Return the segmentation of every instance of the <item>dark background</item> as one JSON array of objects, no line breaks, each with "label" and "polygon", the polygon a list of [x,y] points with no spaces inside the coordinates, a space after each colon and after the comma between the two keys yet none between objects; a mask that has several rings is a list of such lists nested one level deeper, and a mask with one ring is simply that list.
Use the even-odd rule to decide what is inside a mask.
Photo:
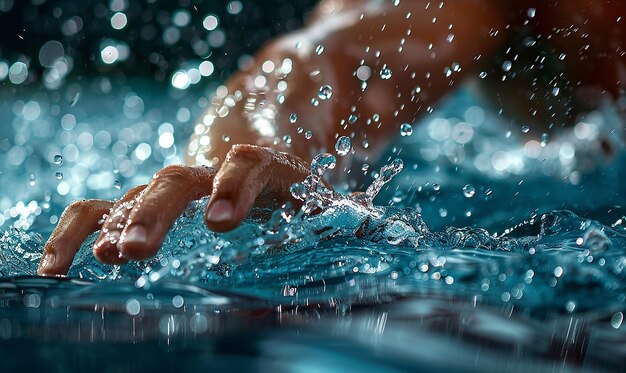
[{"label": "dark background", "polygon": [[[176,69],[185,67],[187,60],[211,59],[220,75],[215,78],[222,79],[236,69],[238,58],[244,54],[250,54],[274,35],[299,28],[317,0],[243,0],[234,2],[222,0],[107,0],[0,0],[0,59],[12,63],[19,60],[28,64],[31,73],[25,84],[35,83],[44,70],[37,57],[41,46],[48,41],[57,40],[64,45],[66,56],[73,58],[74,66],[70,76],[127,73],[153,78],[157,81],[166,81]],[[129,59],[107,66],[100,59],[101,42],[107,38],[128,44],[131,52]],[[123,11],[129,20],[125,28],[115,31],[110,21],[116,3],[127,5]],[[219,47],[206,47],[210,32],[224,32],[227,40]],[[186,10],[192,18],[186,26],[178,27],[173,24],[173,15],[180,10]],[[218,30],[208,31],[201,25],[208,14],[215,14],[219,20]],[[169,27],[176,27],[180,34],[179,40],[172,44],[164,42],[163,33]],[[242,5],[240,12],[233,14],[233,5],[236,9],[238,4]]]}]

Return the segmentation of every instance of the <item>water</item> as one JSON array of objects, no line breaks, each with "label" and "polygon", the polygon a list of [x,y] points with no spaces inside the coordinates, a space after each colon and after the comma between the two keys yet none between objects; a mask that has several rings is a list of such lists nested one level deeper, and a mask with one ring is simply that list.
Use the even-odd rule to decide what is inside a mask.
[{"label": "water", "polygon": [[[158,33],[143,28],[131,51],[124,40],[103,39],[86,59],[52,40],[30,54],[46,69],[42,74],[43,90],[31,81],[36,68],[6,54],[0,62],[0,78],[10,86],[0,91],[0,171],[0,367],[2,371],[32,370],[227,370],[322,371],[623,371],[626,367],[625,308],[626,222],[625,201],[626,157],[620,152],[611,159],[599,151],[598,138],[619,144],[619,121],[610,106],[602,108],[571,129],[529,140],[530,126],[512,123],[474,96],[470,85],[460,89],[438,109],[418,123],[399,125],[396,141],[379,160],[356,152],[354,138],[340,136],[334,147],[339,159],[324,153],[315,158],[309,177],[290,191],[303,202],[303,209],[255,210],[239,229],[223,234],[212,234],[202,223],[206,199],[192,203],[173,226],[156,258],[119,267],[102,265],[91,256],[94,234],[83,243],[67,278],[41,278],[35,276],[43,245],[67,203],[82,198],[116,199],[132,186],[147,182],[160,167],[182,162],[188,138],[195,130],[195,122],[231,66],[244,62],[242,36],[261,44],[270,34],[248,32],[250,17],[239,36],[231,34],[241,26],[239,15],[260,14],[251,2],[230,1],[220,14],[197,11],[195,6],[173,10]],[[103,18],[107,27],[126,31],[139,17],[125,2],[112,1],[103,6],[116,13]],[[94,32],[86,13],[63,21],[64,37]],[[110,72],[113,65],[132,69],[134,63],[155,73],[148,80]],[[277,32],[298,27],[289,6],[306,7],[295,1],[279,10],[290,22],[274,22]],[[332,87],[321,82],[312,106],[338,98]],[[294,111],[288,119],[307,140],[322,135],[298,127],[309,119]],[[339,175],[335,193],[320,183],[324,174]],[[399,73],[381,64],[375,77],[387,81]],[[364,82],[377,72],[361,65],[355,76]],[[94,64],[96,73],[76,78],[77,67]],[[347,118],[347,127],[365,119],[351,113]],[[500,66],[505,73],[516,67],[508,59]],[[443,73],[459,72],[460,66],[454,64]],[[318,44],[315,54],[328,53]]]},{"label": "water", "polygon": [[[103,266],[89,252],[95,236],[91,236],[79,251],[68,280],[34,278],[45,236],[72,193],[104,198],[119,197],[125,187],[145,180],[162,164],[176,160],[174,153],[140,144],[170,144],[162,135],[185,128],[176,118],[134,128],[126,118],[116,118],[120,128],[156,129],[129,143],[136,169],[126,178],[119,170],[90,169],[91,176],[104,173],[111,184],[102,189],[60,188],[61,183],[75,179],[80,157],[55,157],[70,152],[34,135],[28,170],[8,165],[1,176],[5,185],[29,185],[6,193],[4,231],[0,240],[0,338],[7,354],[25,354],[24,346],[39,357],[59,349],[44,342],[53,339],[65,346],[101,347],[103,355],[86,352],[79,360],[85,366],[99,366],[122,345],[131,348],[123,353],[124,366],[151,368],[158,363],[132,361],[132,352],[172,351],[157,360],[164,366],[174,366],[173,354],[191,354],[189,366],[208,363],[203,351],[210,354],[210,364],[249,367],[281,360],[290,369],[309,365],[312,354],[322,354],[322,365],[368,369],[410,370],[418,365],[429,369],[492,370],[525,370],[529,363],[540,369],[621,369],[625,360],[622,325],[626,290],[626,221],[622,207],[623,158],[586,169],[548,151],[559,142],[553,138],[544,148],[546,158],[529,157],[513,134],[508,138],[493,128],[503,125],[494,114],[479,110],[463,91],[438,113],[414,126],[413,135],[403,137],[382,159],[383,168],[367,167],[373,179],[362,186],[363,194],[345,195],[330,191],[318,182],[323,174],[338,171],[333,155],[320,155],[314,160],[311,176],[291,192],[305,202],[303,210],[256,211],[242,227],[218,236],[204,228],[202,214],[206,200],[192,203],[170,232],[157,258],[120,267]],[[87,95],[76,103],[72,129],[86,122],[97,135],[108,123]],[[81,150],[82,158],[98,154],[100,167],[113,167],[112,152],[94,146]],[[29,122],[12,136],[30,136],[52,117],[42,112],[38,122]],[[285,361],[266,345],[293,351]],[[151,111],[150,96],[139,93],[147,113]],[[235,362],[229,357],[241,355],[246,348],[256,351]],[[349,150],[349,140],[339,139],[338,148]],[[500,147],[484,148],[496,136]],[[490,160],[489,168],[481,168],[480,156]],[[571,145],[582,154],[586,142]],[[325,347],[329,340],[338,346],[334,351]],[[455,351],[458,363],[445,358]],[[190,101],[190,112],[202,109]],[[71,176],[56,180],[57,171]],[[503,158],[510,167],[499,169]],[[118,104],[129,104],[123,96]],[[38,179],[33,187],[31,173]]]}]

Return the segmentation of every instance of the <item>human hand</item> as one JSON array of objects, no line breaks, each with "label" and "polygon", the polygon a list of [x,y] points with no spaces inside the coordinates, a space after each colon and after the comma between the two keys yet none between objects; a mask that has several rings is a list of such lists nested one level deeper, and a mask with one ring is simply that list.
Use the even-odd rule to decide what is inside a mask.
[{"label": "human hand", "polygon": [[100,234],[93,247],[93,255],[104,264],[122,264],[130,260],[143,260],[154,256],[158,251],[170,227],[191,201],[211,195],[205,214],[206,225],[217,233],[234,229],[241,223],[256,202],[263,205],[274,202],[281,203],[291,199],[289,189],[292,184],[303,180],[310,173],[307,163],[297,157],[268,148],[252,145],[234,145],[218,169],[200,166],[171,165],[164,168],[155,174],[149,184],[138,186],[130,190],[117,202],[98,200],[85,200],[72,203],[63,213],[57,226],[46,243],[38,271],[39,275],[58,276],[67,274],[75,255],[86,237],[91,233],[100,230]]}]

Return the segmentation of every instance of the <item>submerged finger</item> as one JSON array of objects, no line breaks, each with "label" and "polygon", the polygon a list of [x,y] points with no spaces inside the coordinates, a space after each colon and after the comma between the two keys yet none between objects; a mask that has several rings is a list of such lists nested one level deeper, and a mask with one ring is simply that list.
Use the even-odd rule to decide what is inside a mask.
[{"label": "submerged finger", "polygon": [[191,201],[198,199],[210,193],[215,172],[213,169],[199,166],[194,167],[186,166],[168,166],[157,173],[136,202],[128,218],[128,223],[121,234],[118,248],[123,257],[134,260],[142,260],[154,256],[160,247],[165,236],[175,220],[183,211]]},{"label": "submerged finger", "polygon": [[140,185],[130,190],[119,200],[115,204],[109,212],[103,223],[100,233],[94,244],[93,251],[94,256],[101,262],[107,264],[124,264],[127,260],[120,255],[117,246],[121,234],[127,223],[128,217],[130,214],[137,198],[143,191],[147,185]]},{"label": "submerged finger", "polygon": [[113,204],[112,202],[100,200],[86,200],[72,203],[63,213],[55,229],[48,240],[44,248],[44,252],[38,268],[38,275],[53,276],[66,275],[76,254],[82,243],[89,234],[98,230],[103,216],[108,213]]}]

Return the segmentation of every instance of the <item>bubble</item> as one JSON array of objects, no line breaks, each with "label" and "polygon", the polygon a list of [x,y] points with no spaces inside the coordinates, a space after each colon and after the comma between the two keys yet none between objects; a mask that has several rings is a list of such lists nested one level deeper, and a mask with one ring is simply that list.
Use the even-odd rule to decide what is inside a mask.
[{"label": "bubble", "polygon": [[527,11],[527,16],[530,18],[534,18],[536,14],[536,8],[529,8]]},{"label": "bubble", "polygon": [[554,87],[551,92],[552,95],[556,97],[557,96],[558,96],[560,92],[560,88],[558,87]]},{"label": "bubble", "polygon": [[189,76],[186,72],[182,71],[178,71],[172,75],[171,82],[172,86],[178,89],[182,90],[186,89],[190,86],[191,82]]},{"label": "bubble", "polygon": [[208,328],[208,322],[207,317],[200,313],[197,313],[191,317],[190,322],[190,328],[193,332],[197,334],[204,333]]},{"label": "bubble", "polygon": [[487,76],[487,72],[483,71],[479,74],[480,79],[485,79]]},{"label": "bubble", "polygon": [[133,316],[138,315],[141,309],[141,306],[138,300],[134,299],[129,299],[126,303],[126,311],[129,315]]},{"label": "bubble", "polygon": [[15,62],[9,69],[9,79],[12,83],[17,84],[21,84],[27,79],[28,75],[28,67],[25,63],[21,62]]},{"label": "bubble", "polygon": [[203,22],[203,26],[206,30],[211,31],[217,28],[217,27],[219,23],[219,19],[214,15],[209,15],[204,18]]},{"label": "bubble", "polygon": [[311,100],[311,104],[316,107],[319,106],[319,100],[318,100],[314,98],[312,99]]},{"label": "bubble", "polygon": [[62,180],[64,176],[62,172],[58,171],[55,174],[55,178],[58,180]]},{"label": "bubble", "polygon": [[8,76],[9,70],[9,66],[7,62],[3,61],[0,60],[0,81],[4,80]]},{"label": "bubble", "polygon": [[227,12],[232,15],[235,15],[240,13],[243,9],[243,5],[241,1],[232,1],[227,4]]},{"label": "bubble", "polygon": [[362,65],[364,66],[360,66],[356,71],[356,76],[359,80],[363,81],[367,81],[370,78],[371,74],[371,70],[368,66]]},{"label": "bubble", "polygon": [[502,70],[506,72],[509,72],[512,68],[512,62],[507,60],[503,62],[502,66]]},{"label": "bubble", "polygon": [[405,123],[403,123],[400,127],[400,132],[401,136],[406,137],[411,136],[413,132],[413,128],[411,124]]},{"label": "bubble", "polygon": [[617,312],[612,316],[611,321],[611,326],[616,329],[619,329],[621,326],[623,322],[624,316],[622,312]]},{"label": "bubble", "polygon": [[529,132],[530,130],[529,126],[525,125],[524,124],[521,128],[521,132],[525,134]]},{"label": "bubble", "polygon": [[207,77],[213,74],[214,70],[214,66],[212,62],[208,61],[203,61],[199,66],[199,70],[201,75],[205,77]]},{"label": "bubble", "polygon": [[305,137],[307,140],[311,139],[313,135],[312,131],[308,130],[310,131],[306,131],[305,133]]},{"label": "bubble", "polygon": [[34,174],[30,174],[29,179],[29,185],[31,186],[35,186],[37,184],[37,180],[35,175]]},{"label": "bubble", "polygon": [[433,190],[435,191],[439,191],[441,190],[441,186],[439,184],[435,183],[433,185]]},{"label": "bubble", "polygon": [[544,147],[548,144],[549,140],[549,134],[545,133],[544,132],[541,136],[541,146]]},{"label": "bubble", "polygon": [[289,120],[291,124],[295,123],[298,119],[298,115],[295,113],[291,113],[289,117]]},{"label": "bubble", "polygon": [[172,20],[175,25],[179,27],[183,27],[187,25],[188,25],[191,20],[191,16],[188,11],[187,11],[183,9],[176,11],[173,15]]},{"label": "bubble", "polygon": [[106,64],[112,64],[118,60],[119,56],[119,52],[117,48],[113,46],[107,46],[101,50],[101,57],[102,61]]},{"label": "bubble", "polygon": [[337,141],[335,147],[336,152],[337,151],[338,155],[343,156],[347,155],[350,151],[351,147],[351,142],[349,137],[345,136],[341,136]]},{"label": "bubble", "polygon": [[358,117],[356,115],[352,114],[348,116],[348,122],[351,124],[355,123],[358,119]]},{"label": "bubble", "polygon": [[475,195],[476,191],[475,187],[473,185],[469,184],[468,184],[463,187],[463,193],[466,198],[471,198]]},{"label": "bubble", "polygon": [[321,44],[316,47],[315,52],[317,55],[321,55],[324,51],[325,48],[323,44],[322,46]]},{"label": "bubble", "polygon": [[123,29],[127,24],[127,17],[124,12],[123,14],[122,12],[117,12],[119,13],[116,13],[112,16],[110,22],[113,29],[119,30]]},{"label": "bubble", "polygon": [[391,78],[392,76],[392,70],[386,67],[383,67],[380,71],[380,76],[383,80],[387,80]]},{"label": "bubble", "polygon": [[59,165],[63,163],[63,159],[62,155],[58,154],[53,156],[53,163]]},{"label": "bubble", "polygon": [[119,180],[115,180],[113,185],[115,189],[119,190],[120,188],[121,190],[122,185],[120,181]]},{"label": "bubble", "polygon": [[41,65],[48,68],[53,67],[56,61],[64,56],[64,48],[62,44],[58,41],[54,40],[50,40],[43,45],[40,49],[39,54],[39,61]]},{"label": "bubble", "polygon": [[324,85],[322,86],[321,86],[318,93],[318,97],[322,100],[327,100],[331,98],[333,94],[333,91],[331,86],[329,85]]},{"label": "bubble", "polygon": [[172,298],[172,305],[177,308],[179,308],[183,306],[184,304],[184,299],[182,296],[178,295],[177,295]]}]

